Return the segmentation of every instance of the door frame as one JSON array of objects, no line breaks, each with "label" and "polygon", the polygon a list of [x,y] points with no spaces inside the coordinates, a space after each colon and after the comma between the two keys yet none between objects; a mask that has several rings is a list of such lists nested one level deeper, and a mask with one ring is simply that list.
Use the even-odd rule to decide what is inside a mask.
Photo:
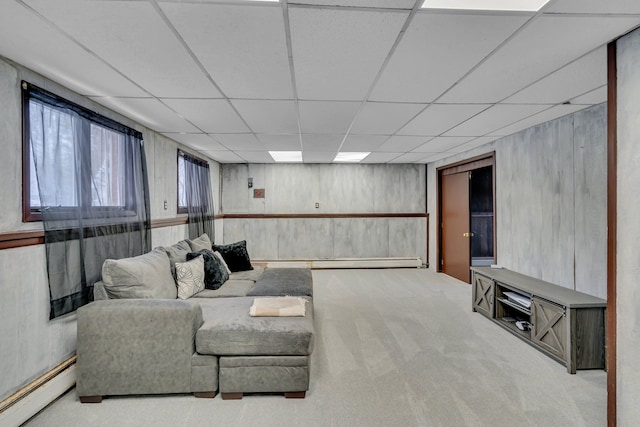
[{"label": "door frame", "polygon": [[437,197],[436,247],[436,272],[442,272],[442,223],[442,176],[462,172],[471,171],[488,166],[492,166],[493,208],[494,206],[493,225],[494,263],[494,265],[497,261],[497,244],[496,221],[497,214],[496,209],[496,172],[495,151],[484,154],[453,163],[441,166],[436,169],[436,175],[437,181],[436,185]]}]

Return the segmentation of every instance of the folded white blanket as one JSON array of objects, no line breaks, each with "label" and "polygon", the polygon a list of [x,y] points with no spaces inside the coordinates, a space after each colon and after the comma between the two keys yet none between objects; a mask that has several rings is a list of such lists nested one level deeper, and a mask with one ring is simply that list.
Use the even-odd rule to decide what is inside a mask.
[{"label": "folded white blanket", "polygon": [[250,316],[255,317],[284,317],[305,316],[305,299],[297,297],[263,297],[259,298],[255,298],[253,304],[250,309]]}]

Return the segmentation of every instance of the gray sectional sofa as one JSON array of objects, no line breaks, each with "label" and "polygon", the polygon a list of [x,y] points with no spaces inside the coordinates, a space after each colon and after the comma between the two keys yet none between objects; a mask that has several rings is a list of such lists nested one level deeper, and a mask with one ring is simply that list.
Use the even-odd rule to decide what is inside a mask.
[{"label": "gray sectional sofa", "polygon": [[[113,395],[191,393],[198,397],[214,397],[219,390],[223,399],[239,399],[246,393],[272,392],[283,393],[287,397],[303,398],[309,387],[309,364],[314,342],[313,289],[311,272],[307,269],[268,269],[255,265],[252,270],[232,272],[219,288],[202,290],[187,298],[180,294],[180,275],[187,255],[213,246],[205,234],[194,241],[182,241],[170,247],[155,249],[147,254],[122,260],[108,260],[103,267],[103,280],[94,286],[94,302],[78,309],[77,376],[76,390],[81,402],[100,402],[103,396]],[[248,313],[255,299],[281,296],[300,297],[305,308],[304,315],[291,317],[253,317]]]}]

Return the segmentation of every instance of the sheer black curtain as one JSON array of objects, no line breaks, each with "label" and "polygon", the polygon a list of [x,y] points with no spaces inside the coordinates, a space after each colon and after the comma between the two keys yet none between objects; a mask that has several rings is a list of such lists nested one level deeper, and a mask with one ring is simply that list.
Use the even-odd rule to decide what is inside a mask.
[{"label": "sheer black curtain", "polygon": [[144,144],[141,133],[105,118],[35,87],[29,86],[24,92],[27,108],[25,133],[29,140],[30,190],[30,210],[41,212],[44,231],[51,306],[50,315],[51,319],[73,311],[92,300],[94,283],[101,279],[102,264],[107,257],[116,259],[143,254],[151,250],[149,195]]},{"label": "sheer black curtain", "polygon": [[186,205],[188,216],[188,226],[189,238],[193,239],[204,233],[208,235],[212,242],[214,241],[214,207],[210,177],[210,169],[208,163],[184,153],[179,153],[184,158],[184,192]]}]

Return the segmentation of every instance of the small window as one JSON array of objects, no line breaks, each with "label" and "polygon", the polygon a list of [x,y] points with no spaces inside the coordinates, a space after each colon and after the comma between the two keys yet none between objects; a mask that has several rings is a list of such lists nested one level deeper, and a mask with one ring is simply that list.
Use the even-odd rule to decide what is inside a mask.
[{"label": "small window", "polygon": [[185,176],[185,155],[182,151],[178,150],[177,168],[178,182],[177,192],[178,196],[178,214],[184,214],[188,213],[188,208],[185,184],[186,177]]},{"label": "small window", "polygon": [[[126,180],[132,164],[130,157],[132,151],[127,149],[127,135],[135,131],[23,81],[23,221],[41,221],[42,205],[72,209],[91,207],[87,215],[95,217],[107,212],[111,215],[136,209],[134,201],[128,201]],[[41,200],[41,193],[46,195],[46,200]],[[37,174],[45,178],[38,181]],[[141,135],[138,131],[136,136],[141,140]]]}]

